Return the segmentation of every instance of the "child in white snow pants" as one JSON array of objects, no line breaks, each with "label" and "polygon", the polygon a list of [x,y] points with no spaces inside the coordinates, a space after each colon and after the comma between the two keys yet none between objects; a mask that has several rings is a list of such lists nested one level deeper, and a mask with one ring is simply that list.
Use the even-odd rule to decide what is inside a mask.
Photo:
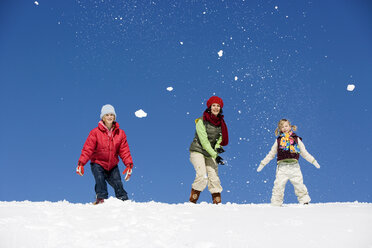
[{"label": "child in white snow pants", "polygon": [[286,184],[288,180],[293,184],[296,196],[297,196],[298,202],[302,204],[309,203],[311,199],[310,198],[306,187],[303,182],[303,177],[298,162],[282,162],[278,164],[276,174],[276,178],[274,182],[274,186],[272,190],[272,194],[271,203],[278,206],[282,205],[283,201],[284,193]]},{"label": "child in white snow pants", "polygon": [[302,138],[296,135],[293,131],[297,130],[297,126],[292,126],[287,119],[281,119],[275,132],[277,137],[270,151],[261,162],[257,170],[259,173],[277,154],[277,164],[276,177],[273,188],[271,202],[272,205],[281,206],[283,201],[285,186],[288,180],[293,184],[297,198],[299,203],[304,204],[308,204],[311,200],[306,187],[303,182],[303,178],[298,161],[300,155],[306,160],[311,163],[319,170],[320,166],[313,156],[308,153],[302,141]]}]

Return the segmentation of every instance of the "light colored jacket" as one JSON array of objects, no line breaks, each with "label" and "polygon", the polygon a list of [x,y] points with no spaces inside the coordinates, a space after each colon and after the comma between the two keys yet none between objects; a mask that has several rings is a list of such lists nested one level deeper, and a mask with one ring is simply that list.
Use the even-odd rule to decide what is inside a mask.
[{"label": "light colored jacket", "polygon": [[[300,155],[306,160],[310,163],[315,165],[316,161],[314,157],[306,150],[305,146],[301,140],[302,139],[298,139],[298,146],[300,150]],[[272,159],[274,159],[278,151],[278,143],[276,139],[270,151],[261,162],[260,164],[261,164],[264,166],[268,164]],[[278,161],[278,165],[280,162],[281,161]]]}]

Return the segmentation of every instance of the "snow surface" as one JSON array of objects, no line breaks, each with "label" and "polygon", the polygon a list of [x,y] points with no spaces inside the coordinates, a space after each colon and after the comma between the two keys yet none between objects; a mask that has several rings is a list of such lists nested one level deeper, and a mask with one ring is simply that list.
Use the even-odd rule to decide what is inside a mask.
[{"label": "snow surface", "polygon": [[361,247],[372,248],[371,232],[372,228],[372,203],[333,203],[311,204],[307,206],[295,204],[289,204],[282,207],[274,207],[267,204],[252,204],[242,205],[229,203],[217,205],[204,202],[195,205],[190,203],[170,204],[152,202],[140,203],[129,201],[123,202],[114,198],[110,198],[103,204],[94,206],[90,204],[73,204],[66,201],[54,202],[0,202],[0,248],[7,248],[36,247],[40,248],[69,247],[89,248],[116,247],[193,247],[197,248],[228,247],[238,248],[243,247],[277,247],[299,247],[304,248],[335,247],[340,248]]}]

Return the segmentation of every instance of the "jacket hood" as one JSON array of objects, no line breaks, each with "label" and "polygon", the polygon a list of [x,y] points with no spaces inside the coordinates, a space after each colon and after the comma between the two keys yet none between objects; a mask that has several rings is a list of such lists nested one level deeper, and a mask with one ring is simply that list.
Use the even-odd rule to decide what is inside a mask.
[{"label": "jacket hood", "polygon": [[[98,129],[103,132],[107,132],[108,130],[106,126],[104,125],[103,121],[99,121],[98,125]],[[116,132],[114,131],[119,130],[119,126],[120,127],[118,123],[117,122],[113,122],[113,132]]]}]

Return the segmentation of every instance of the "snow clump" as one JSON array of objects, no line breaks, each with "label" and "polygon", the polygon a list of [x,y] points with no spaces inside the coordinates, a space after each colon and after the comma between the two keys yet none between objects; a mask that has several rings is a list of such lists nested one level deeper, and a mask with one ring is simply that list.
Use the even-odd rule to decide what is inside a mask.
[{"label": "snow clump", "polygon": [[135,116],[139,118],[147,117],[147,113],[145,112],[141,109],[140,109],[135,112]]},{"label": "snow clump", "polygon": [[348,92],[349,91],[353,91],[355,89],[355,85],[353,84],[349,84],[347,87]]}]

